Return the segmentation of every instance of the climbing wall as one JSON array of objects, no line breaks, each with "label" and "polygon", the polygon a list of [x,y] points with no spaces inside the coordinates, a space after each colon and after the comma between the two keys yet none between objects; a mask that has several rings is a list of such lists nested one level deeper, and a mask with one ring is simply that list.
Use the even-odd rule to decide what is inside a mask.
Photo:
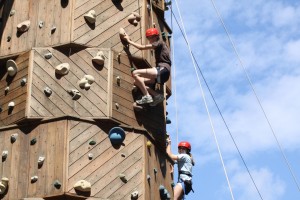
[{"label": "climbing wall", "polygon": [[[0,152],[2,152],[2,161],[0,167],[0,199],[111,199],[170,199],[172,195],[172,162],[165,153],[166,109],[165,102],[155,107],[146,106],[138,107],[132,104],[143,95],[138,89],[133,87],[132,68],[146,68],[154,66],[154,58],[153,51],[141,51],[133,47],[125,48],[120,39],[120,28],[123,27],[132,40],[138,43],[146,43],[145,30],[154,25],[160,30],[162,39],[169,45],[169,37],[170,29],[164,20],[164,0],[153,1],[145,0],[38,0],[16,0],[12,1],[0,0]],[[154,86],[159,92],[166,92],[167,97],[171,95],[170,80],[166,87]],[[150,2],[154,4],[150,10]]]}]

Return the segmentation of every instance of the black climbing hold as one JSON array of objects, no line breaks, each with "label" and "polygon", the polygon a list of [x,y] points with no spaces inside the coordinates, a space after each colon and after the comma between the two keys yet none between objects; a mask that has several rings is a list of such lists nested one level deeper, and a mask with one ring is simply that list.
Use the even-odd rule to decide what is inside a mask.
[{"label": "black climbing hold", "polygon": [[30,141],[31,146],[32,145],[36,144],[37,140],[38,139],[34,138]]}]

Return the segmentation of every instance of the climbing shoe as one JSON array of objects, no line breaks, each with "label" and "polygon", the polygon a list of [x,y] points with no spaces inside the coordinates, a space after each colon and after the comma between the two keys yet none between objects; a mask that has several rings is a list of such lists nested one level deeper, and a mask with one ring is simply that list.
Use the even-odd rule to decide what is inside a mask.
[{"label": "climbing shoe", "polygon": [[152,96],[150,95],[146,95],[144,96],[139,100],[136,101],[137,104],[143,104],[152,103],[153,101]]},{"label": "climbing shoe", "polygon": [[153,101],[154,102],[150,103],[150,106],[155,106],[160,103],[164,101],[164,96],[161,94],[157,94],[159,95],[154,96]]}]

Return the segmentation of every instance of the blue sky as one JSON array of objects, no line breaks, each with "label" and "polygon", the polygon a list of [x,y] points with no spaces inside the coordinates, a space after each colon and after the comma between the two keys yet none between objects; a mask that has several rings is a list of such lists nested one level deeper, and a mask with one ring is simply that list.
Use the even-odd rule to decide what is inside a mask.
[{"label": "blue sky", "polygon": [[[274,131],[299,183],[300,183],[300,125],[299,121],[300,101],[300,2],[288,0],[260,0],[250,1],[216,0],[215,2],[234,42],[243,64],[252,81],[255,90],[268,117]],[[270,128],[257,101],[241,65],[221,24],[210,0],[189,0],[183,1],[177,0],[191,48],[219,107],[263,199],[268,200],[300,200],[300,193],[284,160]],[[192,145],[192,152],[196,161],[196,165],[193,170],[194,174],[194,185],[195,193],[189,193],[187,200],[232,200],[224,173],[202,96],[201,91],[187,46],[173,17],[174,63],[172,67],[173,95],[169,98],[167,108],[172,124],[167,127],[173,141],[172,150],[177,153],[176,138],[178,128],[178,140],[189,140]],[[235,200],[252,200],[261,199],[250,178],[248,173],[213,102],[201,77],[201,81],[216,135],[218,140]],[[175,0],[172,0],[173,10],[178,21],[180,19],[177,10]],[[166,11],[166,18],[171,27],[171,11]],[[176,99],[175,96],[175,83],[176,85]]]}]

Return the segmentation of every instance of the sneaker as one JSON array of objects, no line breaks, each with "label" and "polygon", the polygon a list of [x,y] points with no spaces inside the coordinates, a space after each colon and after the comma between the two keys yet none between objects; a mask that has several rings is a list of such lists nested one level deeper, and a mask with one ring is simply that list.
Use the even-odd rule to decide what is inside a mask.
[{"label": "sneaker", "polygon": [[155,106],[160,103],[164,101],[164,96],[161,94],[157,94],[159,95],[154,96],[153,101],[154,102],[150,103],[150,106]]},{"label": "sneaker", "polygon": [[144,96],[139,100],[136,101],[137,104],[141,104],[152,103],[153,101],[152,96],[150,95],[146,95]]}]

